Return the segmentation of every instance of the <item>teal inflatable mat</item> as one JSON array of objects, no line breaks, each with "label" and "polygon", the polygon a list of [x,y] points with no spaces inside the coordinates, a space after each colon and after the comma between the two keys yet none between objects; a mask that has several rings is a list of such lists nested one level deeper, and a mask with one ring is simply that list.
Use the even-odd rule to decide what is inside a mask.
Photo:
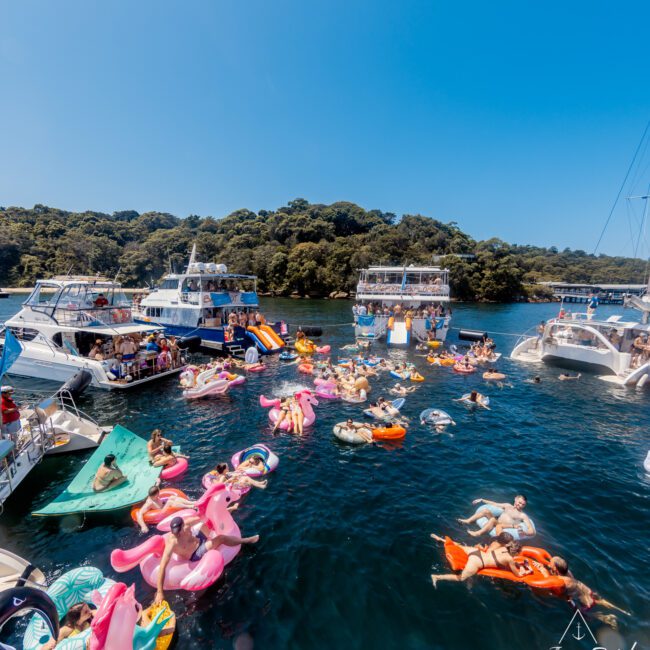
[{"label": "teal inflatable mat", "polygon": [[[146,498],[149,489],[160,475],[161,468],[152,467],[148,461],[146,441],[122,426],[118,424],[94,452],[77,475],[63,492],[43,509],[33,512],[33,516],[58,516],[83,512],[103,512],[127,507],[142,501]],[[96,472],[108,454],[114,454],[118,466],[129,479],[122,485],[104,492],[95,492],[92,487]]]}]

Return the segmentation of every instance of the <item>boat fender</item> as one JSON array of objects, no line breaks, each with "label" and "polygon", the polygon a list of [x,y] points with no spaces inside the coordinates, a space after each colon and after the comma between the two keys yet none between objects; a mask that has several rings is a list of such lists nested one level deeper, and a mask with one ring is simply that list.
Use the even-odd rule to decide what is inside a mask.
[{"label": "boat fender", "polygon": [[201,345],[201,336],[196,335],[192,336],[181,337],[178,341],[178,347],[182,350],[187,350],[190,352],[197,352]]},{"label": "boat fender", "polygon": [[646,372],[639,380],[636,385],[639,388],[643,388],[646,383],[647,383],[649,375]]},{"label": "boat fender", "polygon": [[458,337],[460,340],[473,341],[473,342],[482,341],[488,337],[488,333],[474,330],[462,329],[458,332]]},{"label": "boat fender", "polygon": [[77,399],[92,382],[92,375],[89,371],[84,369],[78,372],[62,385],[57,394],[58,395],[64,392],[68,392],[72,397],[73,399]]},{"label": "boat fender", "polygon": [[302,331],[306,337],[318,337],[322,336],[323,332],[322,327],[316,326],[299,326],[297,331]]}]

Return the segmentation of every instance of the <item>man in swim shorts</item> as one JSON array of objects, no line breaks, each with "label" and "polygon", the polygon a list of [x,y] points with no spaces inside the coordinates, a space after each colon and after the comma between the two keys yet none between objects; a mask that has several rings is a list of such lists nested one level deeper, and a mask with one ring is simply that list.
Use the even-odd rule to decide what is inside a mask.
[{"label": "man in swim shorts", "polygon": [[237,546],[243,544],[255,544],[259,539],[259,535],[243,538],[236,536],[219,534],[210,538],[211,531],[199,517],[189,517],[185,519],[175,516],[170,523],[170,532],[164,535],[165,546],[161,560],[157,583],[157,589],[154,603],[160,603],[165,599],[163,590],[165,574],[170,559],[173,553],[180,558],[192,562],[198,562],[209,550],[216,549],[221,545],[230,546]]},{"label": "man in swim shorts", "polygon": [[481,518],[485,518],[489,521],[477,531],[467,530],[471,536],[478,537],[487,533],[494,529],[497,536],[506,528],[514,528],[529,536],[534,535],[535,530],[528,516],[523,511],[527,504],[527,498],[523,495],[517,495],[514,500],[513,504],[499,503],[480,498],[471,502],[475,505],[482,503],[488,506],[496,507],[504,511],[496,518],[489,508],[481,508],[473,515],[466,519],[457,519],[460,524],[472,524]]}]

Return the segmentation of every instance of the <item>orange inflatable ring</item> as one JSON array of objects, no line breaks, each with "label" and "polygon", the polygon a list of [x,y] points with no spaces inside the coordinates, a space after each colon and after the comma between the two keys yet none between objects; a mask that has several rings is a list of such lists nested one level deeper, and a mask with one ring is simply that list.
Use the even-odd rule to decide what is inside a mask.
[{"label": "orange inflatable ring", "polygon": [[298,371],[302,373],[309,374],[313,374],[314,367],[310,364],[304,363],[306,364],[300,364],[298,367]]},{"label": "orange inflatable ring", "polygon": [[372,429],[373,438],[380,440],[398,440],[404,438],[406,434],[406,429],[402,427],[397,425],[393,425],[394,426],[376,428]]},{"label": "orange inflatable ring", "polygon": [[[520,564],[527,560],[528,566],[532,569],[532,573],[519,577],[507,570],[494,568],[485,568],[478,571],[479,575],[508,580],[525,584],[533,588],[548,590],[561,597],[565,589],[564,583],[560,577],[552,574],[550,567],[551,556],[546,550],[536,547],[523,546],[520,553],[513,559]],[[445,554],[451,568],[455,571],[462,571],[467,563],[467,553],[461,546],[446,536],[444,546]]]},{"label": "orange inflatable ring", "polygon": [[443,366],[453,366],[457,363],[456,362],[453,358],[444,358],[440,359],[440,364]]},{"label": "orange inflatable ring", "polygon": [[458,373],[463,374],[471,374],[477,371],[476,370],[473,366],[466,367],[465,365],[458,364],[454,364],[453,366],[453,370]]},{"label": "orange inflatable ring", "polygon": [[[150,524],[157,524],[169,515],[183,509],[181,508],[170,508],[164,511],[161,509],[152,509],[145,513],[144,518],[145,523]],[[159,499],[163,501],[175,496],[185,499],[187,499],[186,494],[180,490],[173,488],[161,488],[159,494]],[[131,510],[131,517],[133,521],[137,523],[137,514],[143,504],[136,504]]]},{"label": "orange inflatable ring", "polygon": [[417,372],[410,375],[410,381],[415,382],[421,382],[425,381],[425,378]]}]

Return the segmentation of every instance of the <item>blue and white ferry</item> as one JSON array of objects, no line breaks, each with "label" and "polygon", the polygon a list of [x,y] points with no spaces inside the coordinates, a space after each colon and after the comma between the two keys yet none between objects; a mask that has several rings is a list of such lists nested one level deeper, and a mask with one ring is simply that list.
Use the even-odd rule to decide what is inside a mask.
[{"label": "blue and white ferry", "polygon": [[256,276],[228,273],[226,266],[222,264],[196,262],[196,245],[194,247],[185,273],[171,273],[165,276],[160,284],[134,307],[134,321],[159,326],[168,334],[181,337],[200,336],[202,347],[234,355],[240,354],[253,343],[264,354],[280,351],[285,345],[282,335],[286,335],[286,327],[283,322],[271,326],[265,323],[259,311]]}]

